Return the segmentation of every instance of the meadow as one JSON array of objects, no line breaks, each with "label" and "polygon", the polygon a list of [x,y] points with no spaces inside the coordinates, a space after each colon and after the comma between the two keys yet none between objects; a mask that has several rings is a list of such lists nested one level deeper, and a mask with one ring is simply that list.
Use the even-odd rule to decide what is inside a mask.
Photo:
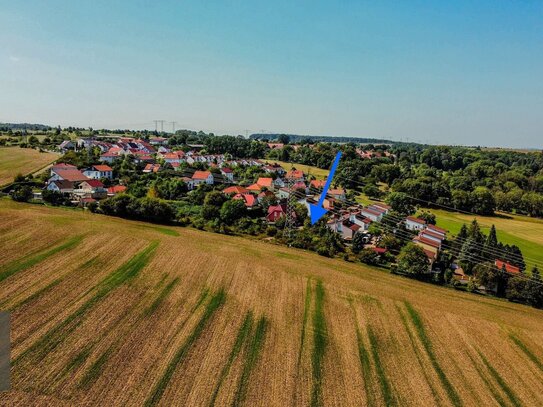
[{"label": "meadow", "polygon": [[21,174],[25,175],[37,171],[58,159],[58,155],[53,153],[45,152],[41,153],[37,150],[17,147],[0,147],[0,186],[11,183],[17,174]]},{"label": "meadow", "polygon": [[306,165],[297,163],[291,163],[282,161],[272,160],[263,160],[266,162],[272,164],[278,164],[287,171],[289,171],[293,168],[296,168],[298,170],[302,170],[305,174],[314,176],[317,180],[325,180],[329,172],[327,169],[323,169],[313,166]]},{"label": "meadow", "polygon": [[0,394],[1,405],[62,405],[321,406],[522,405],[543,405],[543,310],[421,283],[364,266],[264,242],[170,226],[157,226],[77,211],[17,203],[0,198],[0,309],[12,311],[12,391]]}]

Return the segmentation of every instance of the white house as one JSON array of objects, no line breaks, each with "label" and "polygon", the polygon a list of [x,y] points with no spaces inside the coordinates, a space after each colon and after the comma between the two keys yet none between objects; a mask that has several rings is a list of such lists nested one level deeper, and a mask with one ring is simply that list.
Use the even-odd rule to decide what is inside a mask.
[{"label": "white house", "polygon": [[405,224],[407,229],[413,231],[419,231],[425,229],[426,225],[426,221],[422,219],[410,216],[406,218],[406,220]]},{"label": "white house", "polygon": [[351,222],[352,222],[360,226],[362,231],[366,231],[368,230],[371,223],[370,219],[363,216],[359,213],[351,213],[349,218]]},{"label": "white house", "polygon": [[92,179],[99,179],[103,178],[112,179],[113,177],[113,169],[107,165],[94,165],[88,169],[83,171],[83,174],[88,177]]},{"label": "white house", "polygon": [[229,181],[229,182],[233,182],[234,178],[234,175],[233,170],[227,167],[223,167],[225,168],[221,168],[221,173],[225,179]]},{"label": "white house", "polygon": [[64,180],[56,180],[49,182],[49,183],[46,188],[48,190],[53,191],[64,194],[72,193],[74,188],[74,186],[73,182]]},{"label": "white house", "polygon": [[209,171],[195,171],[195,172],[192,177],[195,186],[197,186],[203,183],[205,183],[209,185],[213,185],[214,183],[214,179],[212,173]]},{"label": "white house", "polygon": [[383,219],[384,213],[373,209],[367,208],[365,208],[360,211],[360,215],[364,216],[364,217],[369,219],[372,221],[379,222]]}]

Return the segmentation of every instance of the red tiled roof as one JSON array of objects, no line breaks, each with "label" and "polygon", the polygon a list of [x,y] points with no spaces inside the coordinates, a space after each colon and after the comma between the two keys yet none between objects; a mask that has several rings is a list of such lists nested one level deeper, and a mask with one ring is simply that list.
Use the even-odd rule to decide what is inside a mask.
[{"label": "red tiled roof", "polygon": [[73,169],[63,169],[57,172],[57,174],[65,180],[72,181],[72,182],[88,180],[89,178],[84,175],[81,171]]},{"label": "red tiled roof", "polygon": [[366,212],[373,215],[378,216],[384,215],[383,214],[383,213],[369,208],[365,208],[360,212]]},{"label": "red tiled roof", "polygon": [[108,188],[108,193],[113,194],[121,193],[125,191],[126,191],[127,187],[125,186],[120,185],[116,185]]},{"label": "red tiled roof", "polygon": [[237,194],[231,199],[242,200],[243,200],[246,206],[249,207],[256,205],[257,201],[255,196],[251,194]]},{"label": "red tiled roof", "polygon": [[427,227],[427,229],[430,229],[440,233],[445,234],[447,233],[447,230],[444,229],[436,226],[434,225],[429,224]]},{"label": "red tiled roof", "polygon": [[303,178],[304,176],[304,175],[303,171],[299,170],[291,170],[287,172],[286,177],[287,178],[295,178],[293,179]]},{"label": "red tiled roof", "polygon": [[427,235],[438,239],[443,240],[444,238],[442,234],[436,233],[429,229],[427,229],[421,232],[421,236]]},{"label": "red tiled roof", "polygon": [[441,243],[435,241],[424,237],[423,236],[419,236],[414,239],[415,242],[419,242],[436,248],[440,248],[441,247]]},{"label": "red tiled roof", "polygon": [[239,194],[248,193],[249,191],[248,189],[240,186],[232,186],[225,188],[222,192],[226,194],[230,194],[234,193],[235,194]]},{"label": "red tiled roof", "polygon": [[315,188],[323,188],[325,186],[326,182],[325,180],[312,180],[309,185]]},{"label": "red tiled roof", "polygon": [[259,177],[256,183],[257,184],[264,187],[271,187],[274,179],[265,177]]},{"label": "red tiled roof", "polygon": [[53,171],[60,170],[72,169],[76,171],[77,167],[73,165],[65,163],[61,163],[53,165],[52,169]]},{"label": "red tiled roof", "polygon": [[233,170],[227,167],[225,167],[221,169],[222,172],[227,173],[232,173],[233,171]]},{"label": "red tiled roof", "polygon": [[101,188],[104,186],[102,182],[100,180],[94,179],[90,179],[86,181],[85,181],[88,185],[94,188]]},{"label": "red tiled roof", "polygon": [[506,272],[515,274],[520,273],[520,269],[519,268],[501,260],[497,259],[495,262],[496,267],[501,270],[505,265]]},{"label": "red tiled roof", "polygon": [[261,191],[262,187],[261,185],[255,183],[247,187],[248,190],[251,191],[257,191],[257,192]]},{"label": "red tiled roof", "polygon": [[210,171],[195,171],[195,172],[192,177],[192,179],[196,179],[203,180],[207,179],[211,173]]},{"label": "red tiled roof", "polygon": [[424,249],[423,250],[426,255],[429,259],[430,260],[435,260],[437,254],[427,249],[422,248]]},{"label": "red tiled roof", "polygon": [[103,172],[112,171],[112,168],[107,165],[94,165],[93,167],[98,171]]},{"label": "red tiled roof", "polygon": [[374,247],[372,249],[375,253],[379,254],[383,254],[387,252],[388,250],[386,248]]}]

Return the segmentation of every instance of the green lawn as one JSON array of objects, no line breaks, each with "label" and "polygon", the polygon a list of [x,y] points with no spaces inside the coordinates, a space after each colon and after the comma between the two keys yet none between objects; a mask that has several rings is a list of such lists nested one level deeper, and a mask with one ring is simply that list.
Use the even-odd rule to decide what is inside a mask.
[{"label": "green lawn", "polygon": [[509,215],[485,217],[433,209],[431,210],[436,216],[437,226],[447,229],[451,234],[457,234],[464,223],[469,224],[475,217],[486,234],[493,223],[496,226],[498,239],[503,243],[517,245],[521,250],[529,267],[536,262],[543,265],[543,220],[523,216]]}]

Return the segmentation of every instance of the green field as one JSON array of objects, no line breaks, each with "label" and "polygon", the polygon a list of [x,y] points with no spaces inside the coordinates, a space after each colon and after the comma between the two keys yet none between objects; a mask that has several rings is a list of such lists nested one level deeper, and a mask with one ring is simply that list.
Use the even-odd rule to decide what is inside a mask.
[{"label": "green field", "polygon": [[443,210],[432,209],[431,212],[435,214],[438,226],[448,230],[451,234],[457,234],[464,223],[468,224],[476,219],[481,226],[483,231],[487,234],[492,224],[496,225],[498,239],[505,244],[515,244],[520,248],[528,265],[532,265],[536,262],[543,263],[543,220],[524,216],[510,215],[489,216],[487,217],[471,215]]},{"label": "green field", "polygon": [[296,163],[292,163],[274,160],[264,160],[268,163],[273,164],[275,163],[278,164],[286,170],[290,170],[295,167],[298,170],[302,170],[306,174],[312,175],[317,179],[326,179],[329,172],[328,170],[317,168],[319,167],[305,165]]}]

